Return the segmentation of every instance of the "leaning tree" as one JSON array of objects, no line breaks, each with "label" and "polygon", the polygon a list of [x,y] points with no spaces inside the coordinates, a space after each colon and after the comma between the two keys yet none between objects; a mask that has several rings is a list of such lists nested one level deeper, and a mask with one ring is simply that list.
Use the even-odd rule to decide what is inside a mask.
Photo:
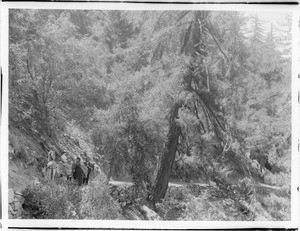
[{"label": "leaning tree", "polygon": [[[152,62],[162,58],[163,54],[169,50],[166,46],[174,47],[173,42],[179,42],[171,39],[173,31],[181,31],[181,35],[179,38],[180,46],[177,46],[179,54],[188,59],[185,70],[182,72],[180,85],[181,91],[190,95],[192,99],[188,100],[179,97],[174,99],[169,108],[168,121],[168,132],[165,147],[161,155],[154,181],[150,199],[154,205],[164,197],[167,190],[173,163],[180,144],[180,139],[186,134],[178,122],[179,112],[182,108],[189,110],[199,121],[199,132],[213,132],[219,141],[220,145],[224,144],[225,125],[226,123],[217,101],[218,91],[217,93],[216,85],[211,82],[210,75],[207,64],[211,54],[208,50],[208,43],[214,42],[224,57],[224,62],[229,62],[228,58],[222,49],[213,30],[210,20],[210,12],[204,11],[187,11],[176,15],[174,30],[168,31],[171,35],[165,36],[159,41],[156,49],[153,54]],[[158,20],[162,20],[163,14]],[[169,43],[166,43],[165,39],[168,39]]]}]

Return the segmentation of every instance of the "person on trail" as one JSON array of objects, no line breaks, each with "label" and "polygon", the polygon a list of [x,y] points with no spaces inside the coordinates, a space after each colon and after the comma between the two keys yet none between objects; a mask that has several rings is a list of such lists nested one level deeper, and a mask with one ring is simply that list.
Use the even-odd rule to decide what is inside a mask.
[{"label": "person on trail", "polygon": [[94,168],[94,164],[93,164],[89,161],[89,157],[88,157],[86,152],[84,152],[84,160],[85,158],[84,164],[87,169],[86,178],[85,176],[83,184],[87,185],[88,183],[90,174]]},{"label": "person on trail", "polygon": [[55,174],[56,176],[57,169],[57,165],[55,160],[56,158],[56,154],[55,150],[51,150],[48,152],[48,156],[47,160],[48,160],[47,164],[43,170],[44,173],[47,180],[54,180]]},{"label": "person on trail", "polygon": [[72,177],[72,166],[68,161],[68,157],[66,152],[64,151],[61,156],[61,162],[60,162],[62,174],[66,177],[67,180],[71,181]]},{"label": "person on trail", "polygon": [[78,182],[78,186],[81,186],[83,183],[85,176],[86,178],[85,174],[82,169],[81,160],[79,157],[77,157],[75,162],[72,167],[72,171],[73,179],[77,181]]},{"label": "person on trail", "polygon": [[56,161],[54,160],[50,160],[47,164],[45,168],[44,167],[43,171],[45,174],[46,179],[50,180],[54,180],[55,176],[56,175],[58,171],[58,167]]},{"label": "person on trail", "polygon": [[50,150],[48,153],[48,162],[53,161],[57,160],[56,159],[56,154],[55,150]]},{"label": "person on trail", "polygon": [[80,161],[82,160],[78,157],[77,157],[75,161],[75,163],[73,163],[72,167],[72,171],[73,179],[75,179],[75,171],[76,167],[81,165]]},{"label": "person on trail", "polygon": [[83,153],[84,159],[84,165],[88,166],[89,162],[89,159],[86,152]]}]

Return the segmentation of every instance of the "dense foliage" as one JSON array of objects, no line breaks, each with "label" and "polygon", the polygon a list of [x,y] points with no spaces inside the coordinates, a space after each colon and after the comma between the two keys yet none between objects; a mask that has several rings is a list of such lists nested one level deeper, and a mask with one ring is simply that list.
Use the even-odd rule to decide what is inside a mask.
[{"label": "dense foliage", "polygon": [[53,182],[42,182],[37,185],[30,185],[22,192],[25,200],[23,204],[24,212],[23,217],[30,219],[36,218],[41,219],[95,219],[104,220],[121,219],[123,218],[121,209],[119,205],[110,194],[109,187],[105,184],[101,184],[101,181],[94,182],[87,188],[83,189],[77,187],[76,184],[69,182],[62,182],[57,181]]},{"label": "dense foliage", "polygon": [[[240,220],[256,220],[260,211],[231,198],[229,187],[240,185],[246,178],[251,189],[256,181],[286,188],[290,188],[291,164],[291,71],[291,41],[287,33],[275,34],[273,27],[266,30],[263,22],[257,17],[235,12],[183,11],[103,11],[63,10],[30,10],[12,9],[9,13],[9,106],[10,124],[25,128],[40,137],[55,139],[70,130],[76,130],[94,150],[95,159],[107,175],[107,182],[112,178],[131,179],[135,186],[156,209],[156,205],[162,203],[167,192],[169,180],[202,181],[217,185],[224,195],[245,208],[235,219]],[[196,196],[190,196],[184,206],[179,205],[178,209],[189,211],[185,217],[174,216],[179,219],[191,219],[226,220],[226,214],[220,211],[205,213],[212,203]],[[107,190],[100,187],[82,197],[84,217],[99,218],[104,210],[89,210],[87,206],[98,208],[110,201],[105,197]],[[271,195],[269,199],[271,204],[289,207],[287,200]],[[287,21],[280,27],[290,33],[290,18],[287,14]],[[88,198],[104,197],[95,203]],[[278,213],[275,219],[288,218]],[[58,188],[56,193],[59,197],[62,188]]]}]

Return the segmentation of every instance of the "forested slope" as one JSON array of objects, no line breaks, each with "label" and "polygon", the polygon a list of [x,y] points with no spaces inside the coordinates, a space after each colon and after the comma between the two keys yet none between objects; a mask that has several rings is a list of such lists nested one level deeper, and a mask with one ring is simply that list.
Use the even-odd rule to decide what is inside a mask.
[{"label": "forested slope", "polygon": [[[65,218],[119,219],[123,216],[128,219],[135,217],[127,214],[118,216],[120,209],[137,204],[150,206],[163,219],[208,220],[290,220],[291,132],[291,19],[288,14],[284,23],[269,28],[255,14],[251,16],[237,12],[191,11],[99,11],[69,10],[30,10],[12,9],[9,13],[9,120],[10,143],[13,149],[10,153],[10,171],[16,165],[21,166],[15,172],[23,171],[22,163],[32,167],[30,171],[40,180],[42,167],[46,164],[48,150],[54,149],[60,154],[65,150],[73,159],[85,153],[101,168],[96,173],[94,186],[84,188],[83,197],[74,185],[70,186],[77,196],[65,202],[66,208],[74,207],[75,213],[62,213]],[[133,186],[124,190],[130,195],[129,203],[123,200],[118,205],[118,195],[113,193],[105,185],[112,178],[133,181]],[[187,186],[177,188],[167,186],[170,180],[190,182]],[[118,211],[114,217],[109,209],[98,212],[97,207],[103,202],[114,211]],[[62,181],[53,187],[66,187]],[[99,204],[94,204],[90,201],[98,197]],[[41,194],[49,182],[39,188]],[[209,185],[203,188],[194,182]],[[29,199],[31,190],[24,192]],[[261,183],[270,185],[264,188]]]}]

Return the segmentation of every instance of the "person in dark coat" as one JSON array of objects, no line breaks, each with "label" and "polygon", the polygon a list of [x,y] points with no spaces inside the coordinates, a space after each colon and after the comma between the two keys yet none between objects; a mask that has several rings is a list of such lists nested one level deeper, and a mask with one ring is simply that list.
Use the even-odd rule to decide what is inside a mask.
[{"label": "person in dark coat", "polygon": [[78,157],[77,156],[75,164],[72,166],[73,172],[72,170],[73,174],[73,179],[77,181],[78,182],[78,186],[81,186],[83,183],[85,176],[85,175],[81,167],[81,159]]}]

